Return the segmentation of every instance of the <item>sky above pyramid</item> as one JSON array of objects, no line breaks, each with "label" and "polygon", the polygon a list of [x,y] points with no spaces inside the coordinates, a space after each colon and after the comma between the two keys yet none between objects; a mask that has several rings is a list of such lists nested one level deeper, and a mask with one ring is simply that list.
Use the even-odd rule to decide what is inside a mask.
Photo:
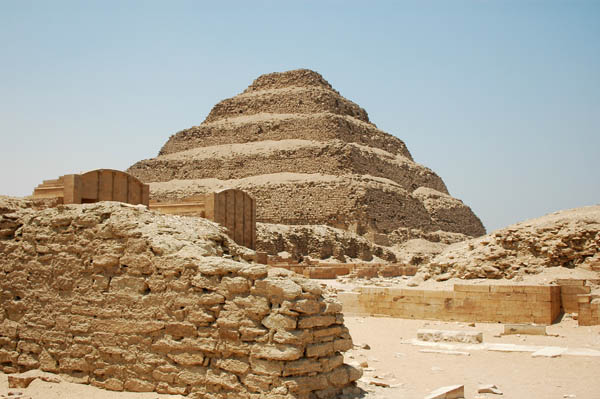
[{"label": "sky above pyramid", "polygon": [[600,3],[592,1],[502,2],[383,2],[366,7],[360,2],[222,4],[145,2],[85,2],[61,1],[49,3],[5,2],[0,3],[0,39],[3,51],[0,75],[1,194],[27,196],[40,181],[63,174],[101,168],[125,169],[137,160],[153,157],[167,137],[175,132],[201,123],[217,101],[235,95],[255,77],[268,72],[307,68],[319,71],[339,92],[366,109],[373,124],[405,141],[416,161],[430,167],[444,179],[451,194],[466,201],[489,230],[557,210],[599,203],[600,199],[600,157],[596,156],[600,143],[600,24]]}]

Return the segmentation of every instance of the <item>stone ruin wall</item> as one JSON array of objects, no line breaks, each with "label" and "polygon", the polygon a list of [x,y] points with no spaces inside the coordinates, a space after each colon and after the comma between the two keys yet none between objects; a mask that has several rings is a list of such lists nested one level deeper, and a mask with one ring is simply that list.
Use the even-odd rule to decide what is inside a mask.
[{"label": "stone ruin wall", "polygon": [[223,258],[244,256],[243,249],[236,246],[209,221],[153,214],[141,208],[112,203],[73,205],[38,211],[0,206],[0,261],[2,277],[0,281],[0,370],[9,373],[38,368],[51,372],[65,374],[105,389],[183,394],[198,398],[290,398],[331,397],[353,389],[351,382],[360,377],[360,371],[343,363],[342,352],[352,347],[352,341],[344,324],[340,303],[324,298],[318,284],[285,271]]},{"label": "stone ruin wall", "polygon": [[388,248],[374,244],[368,239],[343,230],[321,225],[316,226],[304,225],[278,225],[257,223],[257,251],[263,251],[272,256],[282,252],[287,252],[292,259],[301,259],[308,255],[314,259],[322,259],[333,258],[345,262],[347,257],[364,261],[372,261],[374,256],[387,261],[392,262],[396,261],[396,256]]}]

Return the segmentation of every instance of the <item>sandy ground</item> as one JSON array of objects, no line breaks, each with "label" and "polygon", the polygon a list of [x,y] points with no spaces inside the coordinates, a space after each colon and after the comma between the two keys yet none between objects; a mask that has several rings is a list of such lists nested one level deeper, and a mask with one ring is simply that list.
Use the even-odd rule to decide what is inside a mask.
[{"label": "sandy ground", "polygon": [[[4,399],[5,397],[19,399],[118,399],[142,399],[185,398],[179,395],[167,395],[151,393],[117,392],[104,390],[85,384],[80,384],[63,381],[59,383],[55,383],[43,382],[39,380],[34,380],[28,388],[8,389],[7,375],[0,372],[0,397]],[[23,395],[13,395],[19,393]],[[10,393],[14,394],[9,396]]]},{"label": "sandy ground", "polygon": [[[345,354],[346,362],[367,360],[368,366],[359,386],[367,391],[366,398],[422,398],[438,387],[464,383],[466,398],[499,398],[514,399],[537,398],[546,399],[570,397],[589,399],[600,399],[600,357],[564,356],[556,358],[533,358],[530,353],[511,353],[471,350],[469,356],[418,352],[424,348],[401,342],[415,338],[418,328],[483,331],[485,343],[511,343],[525,345],[557,346],[575,348],[600,349],[600,326],[578,327],[577,322],[569,318],[547,328],[548,334],[558,334],[558,337],[550,336],[517,335],[494,337],[503,331],[503,324],[478,323],[470,328],[467,323],[443,322],[365,317],[345,317],[346,323],[355,342],[355,349]],[[505,395],[477,394],[477,387],[481,384],[496,384]],[[370,380],[381,381],[389,384],[391,388],[381,388],[366,384]],[[371,349],[367,350],[357,348],[357,344],[368,344]]]},{"label": "sandy ground", "polygon": [[[569,318],[547,328],[548,333],[556,336],[513,335],[497,337],[503,330],[502,324],[477,323],[474,327],[461,323],[365,317],[346,317],[346,323],[355,342],[355,348],[345,354],[346,363],[367,361],[368,365],[359,385],[364,391],[364,399],[390,398],[399,399],[410,399],[423,398],[431,391],[444,385],[465,384],[466,398],[497,398],[516,399],[535,398],[546,399],[561,398],[600,399],[600,357],[564,356],[556,358],[533,358],[530,353],[509,353],[474,350],[469,351],[469,356],[418,352],[423,348],[402,342],[415,338],[418,328],[482,331],[484,335],[484,342],[568,347],[600,350],[600,326],[578,327],[576,321]],[[58,384],[35,381],[26,389],[8,389],[7,376],[0,373],[0,395],[5,395],[10,391],[22,392],[24,396],[34,399],[134,399],[181,398],[179,396],[150,393],[134,393],[105,391],[91,386],[66,382]],[[505,395],[477,394],[478,384],[496,384]],[[390,388],[378,387],[368,383],[372,380],[389,384]],[[359,345],[368,344],[371,349],[361,349]]]}]

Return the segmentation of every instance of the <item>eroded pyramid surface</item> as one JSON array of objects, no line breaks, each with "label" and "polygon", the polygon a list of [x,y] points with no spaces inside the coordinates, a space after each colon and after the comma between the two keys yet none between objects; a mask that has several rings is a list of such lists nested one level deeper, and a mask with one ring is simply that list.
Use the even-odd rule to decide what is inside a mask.
[{"label": "eroded pyramid surface", "polygon": [[172,135],[155,158],[141,161],[128,168],[128,172],[150,184],[152,199],[172,200],[226,188],[241,188],[257,199],[257,222],[296,225],[327,225],[364,235],[368,233],[392,234],[399,229],[426,233],[440,231],[475,236],[486,234],[480,219],[461,201],[451,196],[441,178],[430,169],[415,162],[403,141],[377,128],[370,120],[364,109],[342,96],[317,72],[303,69],[259,76],[242,94],[220,101],[211,111],[203,123]]}]

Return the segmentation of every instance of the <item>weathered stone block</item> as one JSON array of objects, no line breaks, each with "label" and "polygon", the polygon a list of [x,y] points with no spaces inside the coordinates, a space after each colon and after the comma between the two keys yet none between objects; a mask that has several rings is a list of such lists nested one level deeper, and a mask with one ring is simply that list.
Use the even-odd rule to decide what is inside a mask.
[{"label": "weathered stone block", "polygon": [[313,316],[301,317],[298,322],[298,328],[306,328],[325,327],[329,326],[337,321],[336,320],[335,316],[325,315],[317,315]]},{"label": "weathered stone block", "polygon": [[303,350],[299,347],[290,345],[276,344],[256,344],[252,346],[251,355],[254,357],[272,360],[296,360],[300,358],[303,354]]},{"label": "weathered stone block", "polygon": [[323,342],[325,343],[309,344],[306,349],[306,357],[320,357],[327,356],[334,353],[334,347],[333,342]]},{"label": "weathered stone block", "polygon": [[295,318],[281,314],[269,314],[264,320],[263,318],[262,324],[266,327],[270,329],[283,329],[292,330],[296,328],[297,322]]}]

